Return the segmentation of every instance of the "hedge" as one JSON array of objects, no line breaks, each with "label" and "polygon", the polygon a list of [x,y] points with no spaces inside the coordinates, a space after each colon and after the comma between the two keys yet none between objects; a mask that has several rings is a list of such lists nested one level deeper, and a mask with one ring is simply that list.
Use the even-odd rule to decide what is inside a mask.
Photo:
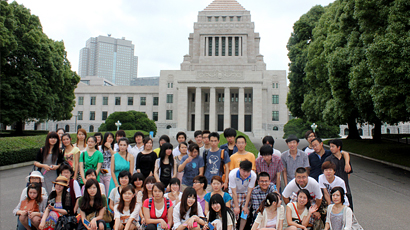
[{"label": "hedge", "polygon": [[[38,135],[36,136],[31,136],[9,137],[4,137],[0,138],[0,166],[2,166],[24,162],[30,161],[34,160],[40,148],[44,146],[46,135]],[[127,137],[130,141],[130,143],[135,143],[133,137],[134,133],[141,130],[126,130],[125,132]],[[76,134],[71,134],[73,144],[77,139]],[[87,133],[87,137],[95,134],[93,133]],[[145,131],[141,131],[145,135],[150,135]],[[116,131],[111,131],[115,135]],[[104,136],[105,132],[102,132]]]},{"label": "hedge", "polygon": [[[251,152],[255,155],[255,159],[257,156],[257,154],[259,151],[254,145],[247,135],[239,131],[236,131],[238,136],[242,135],[243,136],[246,138],[246,144],[247,142],[245,149],[246,151]],[[220,136],[220,141],[219,146],[223,145],[224,144],[228,142],[222,133]]]}]

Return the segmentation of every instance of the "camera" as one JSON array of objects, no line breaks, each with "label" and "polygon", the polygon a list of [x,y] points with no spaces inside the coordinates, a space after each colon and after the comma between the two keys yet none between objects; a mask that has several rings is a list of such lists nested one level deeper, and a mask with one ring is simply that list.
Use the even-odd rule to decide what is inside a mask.
[{"label": "camera", "polygon": [[49,204],[54,207],[55,203],[55,198],[51,199],[48,201],[48,205]]}]

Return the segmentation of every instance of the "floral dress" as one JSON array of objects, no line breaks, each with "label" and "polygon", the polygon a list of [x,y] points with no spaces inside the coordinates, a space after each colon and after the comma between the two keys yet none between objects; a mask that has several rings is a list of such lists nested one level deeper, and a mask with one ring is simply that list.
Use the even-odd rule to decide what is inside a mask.
[{"label": "floral dress", "polygon": [[[47,216],[44,230],[54,230],[59,217],[61,216],[58,212],[50,210],[48,217]],[[56,202],[54,206],[55,208],[59,209],[63,209],[62,203],[60,202]]]}]

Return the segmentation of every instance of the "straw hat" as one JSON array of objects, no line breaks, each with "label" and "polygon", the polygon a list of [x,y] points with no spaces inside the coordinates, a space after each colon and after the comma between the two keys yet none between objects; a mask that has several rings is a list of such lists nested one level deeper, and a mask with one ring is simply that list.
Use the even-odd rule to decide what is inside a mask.
[{"label": "straw hat", "polygon": [[59,176],[57,177],[55,182],[52,182],[52,183],[61,185],[67,187],[68,187],[68,179],[66,177],[62,176]]},{"label": "straw hat", "polygon": [[44,178],[39,171],[32,171],[29,176],[26,177],[26,182],[30,182],[29,179],[30,181],[30,177],[37,177],[41,179],[41,182],[44,182]]}]

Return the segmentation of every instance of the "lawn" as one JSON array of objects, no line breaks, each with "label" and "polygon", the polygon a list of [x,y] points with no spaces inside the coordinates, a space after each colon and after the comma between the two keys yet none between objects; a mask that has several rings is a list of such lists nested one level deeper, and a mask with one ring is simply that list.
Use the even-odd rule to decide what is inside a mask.
[{"label": "lawn", "polygon": [[[256,159],[258,151],[247,135],[239,131],[235,131],[237,132],[237,136],[241,136],[239,135],[245,136],[247,145],[246,144],[245,150],[249,152],[252,152],[255,156]],[[223,145],[223,144],[227,143],[227,141],[222,133],[220,136],[220,141],[219,146]]]},{"label": "lawn", "polygon": [[[367,139],[359,140],[343,139],[343,150],[359,154],[373,158],[389,162],[405,166],[410,167],[410,145],[400,143],[386,140],[383,140],[375,142],[372,140]],[[327,145],[328,141],[325,142]]]}]

